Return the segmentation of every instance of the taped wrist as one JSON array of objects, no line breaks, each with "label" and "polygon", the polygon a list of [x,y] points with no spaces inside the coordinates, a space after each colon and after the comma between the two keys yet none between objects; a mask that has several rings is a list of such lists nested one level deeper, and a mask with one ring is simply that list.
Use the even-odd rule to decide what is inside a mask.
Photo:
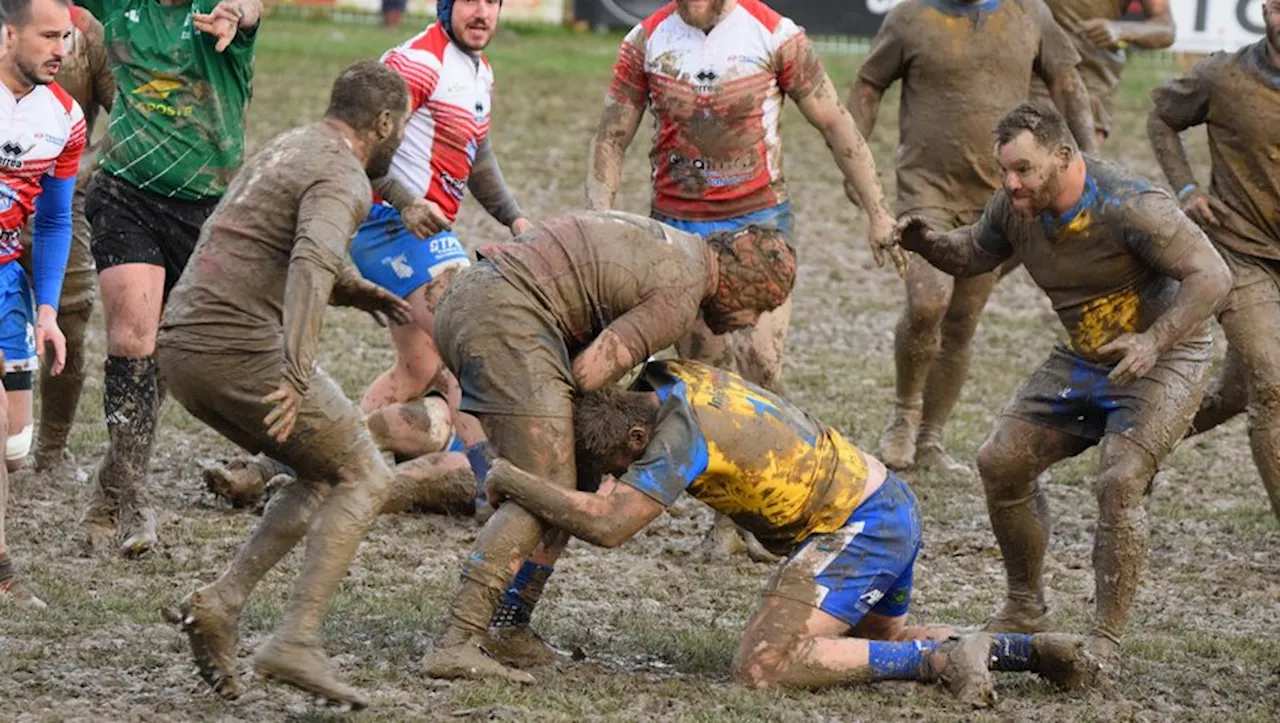
[{"label": "taped wrist", "polygon": [[547,581],[554,570],[553,566],[543,565],[529,561],[525,561],[511,584],[503,595],[490,623],[491,628],[504,628],[524,626],[530,623],[533,611],[543,592]]}]

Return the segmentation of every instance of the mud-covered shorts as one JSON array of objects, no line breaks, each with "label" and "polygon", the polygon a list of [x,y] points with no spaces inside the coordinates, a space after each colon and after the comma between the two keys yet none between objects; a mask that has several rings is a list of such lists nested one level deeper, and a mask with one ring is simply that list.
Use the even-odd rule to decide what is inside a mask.
[{"label": "mud-covered shorts", "polygon": [[484,259],[459,274],[446,290],[436,310],[434,338],[442,358],[458,380],[462,393],[461,410],[474,413],[514,415],[573,419],[573,382],[569,352],[555,318],[540,304],[506,280],[494,266]]},{"label": "mud-covered shorts", "polygon": [[1207,385],[1210,362],[1210,342],[1205,338],[1185,342],[1162,355],[1153,369],[1141,378],[1124,385],[1115,384],[1107,377],[1115,366],[1095,363],[1078,356],[1062,344],[1056,345],[1050,355],[1015,392],[1002,414],[1050,428],[1096,444],[1106,435],[1120,435],[1144,448],[1158,463],[1184,435],[1197,411]]},{"label": "mud-covered shorts", "polygon": [[306,479],[337,484],[341,468],[354,458],[361,444],[375,450],[360,409],[347,398],[339,386],[318,367],[311,380],[310,389],[300,402],[295,429],[282,446],[270,438],[263,420],[274,407],[261,399],[278,388],[284,361],[283,351],[270,353],[205,353],[176,348],[165,343],[163,331],[157,347],[157,361],[170,393],[190,413],[251,454],[263,453],[290,466]]},{"label": "mud-covered shorts", "polygon": [[375,205],[356,233],[350,251],[353,261],[364,277],[403,298],[451,268],[465,268],[471,264],[464,246],[453,231],[445,231],[426,239],[420,239],[404,226],[399,213],[393,208],[383,205]]},{"label": "mud-covered shorts", "polygon": [[722,231],[735,231],[750,225],[774,228],[778,230],[788,243],[792,243],[794,224],[794,217],[788,201],[776,206],[747,214],[725,219],[696,221],[678,219],[655,212],[651,213],[652,218],[679,230],[703,236]]},{"label": "mud-covered shorts", "polygon": [[812,535],[790,556],[780,564],[766,587],[765,594],[810,605],[854,627],[868,612],[888,617],[902,617],[909,611],[914,564],[923,540],[917,499],[905,482],[891,472],[883,484],[854,510],[843,527],[830,533]]},{"label": "mud-covered shorts", "polygon": [[1280,304],[1280,262],[1257,258],[1238,253],[1220,244],[1215,244],[1232,271],[1233,285],[1226,301],[1218,312],[1220,316],[1227,312],[1264,304]]},{"label": "mud-covered shorts", "polygon": [[87,189],[85,215],[91,227],[91,247],[93,258],[99,273],[113,266],[139,262],[165,268],[164,294],[165,298],[177,282],[195,248],[202,226],[216,208],[218,198],[193,201],[172,199],[143,190],[106,172],[99,172],[91,180]]}]

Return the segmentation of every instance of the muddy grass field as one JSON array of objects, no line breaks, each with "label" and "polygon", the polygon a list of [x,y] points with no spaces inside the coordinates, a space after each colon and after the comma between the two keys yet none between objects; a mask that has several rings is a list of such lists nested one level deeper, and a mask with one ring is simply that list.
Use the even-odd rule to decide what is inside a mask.
[{"label": "muddy grass field", "polygon": [[[364,720],[867,720],[971,717],[941,690],[902,683],[815,694],[741,691],[727,686],[727,671],[742,627],[771,568],[745,560],[707,562],[696,551],[711,514],[687,498],[632,541],[611,552],[575,543],[559,566],[534,622],[541,632],[582,660],[537,672],[537,686],[429,681],[418,669],[476,531],[472,519],[429,516],[383,517],[364,546],[326,622],[326,644],[345,677],[374,696]],[[77,520],[87,500],[86,474],[105,447],[100,380],[104,346],[100,321],[91,335],[90,377],[72,442],[79,469],[49,478],[18,475],[10,503],[10,545],[28,580],[51,607],[38,613],[0,605],[0,720],[327,720],[301,693],[255,681],[241,702],[224,704],[198,682],[183,638],[157,611],[216,574],[257,520],[253,514],[220,508],[201,488],[199,466],[237,452],[170,401],[164,411],[149,483],[159,508],[162,550],[141,562],[88,558],[81,553]],[[1280,535],[1250,458],[1243,419],[1177,449],[1154,486],[1151,560],[1124,645],[1125,664],[1103,690],[1067,696],[1028,676],[1001,675],[999,705],[979,718],[1055,720],[1273,720],[1280,716]],[[892,403],[892,332],[904,291],[893,273],[875,267],[865,246],[863,222],[848,204],[820,136],[789,106],[786,115],[786,165],[797,214],[801,266],[785,379],[794,400],[872,451]],[[508,180],[531,217],[580,207],[588,137],[594,127],[619,37],[504,30],[490,54],[499,81],[493,137]],[[919,620],[976,625],[993,611],[1004,589],[1000,560],[977,482],[908,475],[923,507],[926,543],[917,568],[913,613]],[[350,60],[377,55],[410,33],[272,19],[261,30],[249,137],[252,150],[280,131],[320,117],[332,77]],[[974,367],[947,438],[955,455],[970,462],[1010,392],[1049,350],[1061,328],[1043,297],[1021,271],[999,285],[978,333]],[[1091,548],[1096,508],[1090,477],[1097,457],[1092,452],[1054,470],[1048,490],[1056,519],[1047,572],[1053,606],[1064,629],[1085,632],[1092,609]],[[385,333],[359,314],[333,310],[326,320],[321,360],[354,399],[392,359]],[[1178,69],[1174,64],[1145,59],[1131,68],[1119,104],[1116,132],[1106,151],[1146,173],[1159,174],[1144,135],[1146,90]],[[278,618],[298,563],[296,553],[259,588],[243,620],[243,655],[264,638]],[[629,154],[620,207],[647,212],[647,127]],[[872,144],[889,189],[896,132],[896,93],[887,104]],[[501,239],[505,232],[469,200],[457,226],[470,246]],[[856,72],[857,56],[828,54],[827,66],[843,88]],[[1197,134],[1192,149],[1202,179],[1207,178],[1205,143]]]}]

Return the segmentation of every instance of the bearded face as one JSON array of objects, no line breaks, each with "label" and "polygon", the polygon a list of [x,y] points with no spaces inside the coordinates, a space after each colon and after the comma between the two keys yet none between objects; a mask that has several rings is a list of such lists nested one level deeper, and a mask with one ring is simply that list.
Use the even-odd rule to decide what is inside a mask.
[{"label": "bearded face", "polygon": [[689,25],[704,31],[709,31],[723,15],[727,0],[676,0],[677,11],[681,19]]}]

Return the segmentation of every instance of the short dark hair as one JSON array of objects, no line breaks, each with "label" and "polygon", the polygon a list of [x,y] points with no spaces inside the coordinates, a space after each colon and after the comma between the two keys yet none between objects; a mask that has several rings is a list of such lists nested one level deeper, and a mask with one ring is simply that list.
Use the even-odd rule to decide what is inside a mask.
[{"label": "short dark hair", "polygon": [[575,449],[579,461],[597,460],[616,454],[628,441],[630,429],[635,425],[652,426],[656,418],[656,410],[644,393],[625,390],[615,386],[608,386],[599,390],[581,395],[576,399],[574,419]]},{"label": "short dark hair", "polygon": [[996,128],[997,145],[1003,146],[1011,142],[1023,132],[1029,132],[1041,147],[1051,149],[1067,146],[1074,152],[1079,150],[1076,142],[1063,116],[1050,106],[1040,102],[1028,102],[1020,105],[1001,119]]},{"label": "short dark hair", "polygon": [[342,121],[357,131],[371,131],[382,111],[391,111],[397,118],[408,109],[408,90],[403,80],[397,72],[375,61],[365,60],[354,63],[346,68],[334,82],[326,117]]},{"label": "short dark hair", "polygon": [[[31,22],[33,0],[0,0],[0,24],[9,25],[19,28],[23,28]],[[71,7],[71,0],[56,0],[54,1],[66,7]]]}]

